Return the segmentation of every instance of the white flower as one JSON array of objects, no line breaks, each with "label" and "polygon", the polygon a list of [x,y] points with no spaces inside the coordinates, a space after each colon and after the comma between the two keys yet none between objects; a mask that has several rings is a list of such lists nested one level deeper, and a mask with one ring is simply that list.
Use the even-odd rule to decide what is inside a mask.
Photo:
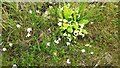
[{"label": "white flower", "polygon": [[62,21],[62,19],[57,19],[60,21]]},{"label": "white flower", "polygon": [[63,10],[63,6],[62,8],[59,9],[62,10]]},{"label": "white flower", "polygon": [[51,4],[52,4],[52,2],[48,2]]},{"label": "white flower", "polygon": [[59,21],[58,26],[62,26],[62,22],[60,22]]},{"label": "white flower", "polygon": [[57,52],[53,52],[54,55],[57,56]]},{"label": "white flower", "polygon": [[90,52],[90,54],[94,54],[94,52]]},{"label": "white flower", "polygon": [[90,46],[90,44],[86,44],[85,46]]},{"label": "white flower", "polygon": [[70,42],[72,39],[68,38]]},{"label": "white flower", "polygon": [[85,37],[85,34],[82,34],[82,38]]},{"label": "white flower", "polygon": [[0,36],[2,36],[1,33]]},{"label": "white flower", "polygon": [[76,10],[76,14],[77,13],[80,11]]},{"label": "white flower", "polygon": [[80,18],[80,14],[78,14],[78,18]]},{"label": "white flower", "polygon": [[68,20],[64,19],[63,18],[63,22],[68,22]]},{"label": "white flower", "polygon": [[51,33],[51,29],[49,27],[48,31]]},{"label": "white flower", "polygon": [[68,3],[68,7],[70,7],[70,3]]},{"label": "white flower", "polygon": [[17,65],[15,64],[13,64],[12,68],[17,68]]},{"label": "white flower", "polygon": [[47,46],[50,46],[50,42],[49,43],[48,41]]},{"label": "white flower", "polygon": [[50,13],[47,11],[45,11],[45,15],[48,15]]},{"label": "white flower", "polygon": [[81,27],[82,29],[84,26],[84,24],[82,24]]},{"label": "white flower", "polygon": [[18,24],[17,23],[16,27],[19,28],[22,26]]},{"label": "white flower", "polygon": [[58,41],[61,41],[61,38],[58,38]]},{"label": "white flower", "polygon": [[84,53],[85,51],[85,49],[82,49],[81,52]]},{"label": "white flower", "polygon": [[39,10],[36,10],[36,13],[40,13]]},{"label": "white flower", "polygon": [[102,8],[106,6],[102,5],[101,8],[102,6]]},{"label": "white flower", "polygon": [[65,34],[64,32],[63,36],[67,36],[66,32]]},{"label": "white flower", "polygon": [[77,30],[75,30],[73,34],[76,36],[80,35],[79,34],[79,31]]},{"label": "white flower", "polygon": [[4,48],[3,47],[3,51],[6,51],[8,49]]},{"label": "white flower", "polygon": [[68,37],[71,37],[70,33],[69,35],[68,33]]},{"label": "white flower", "polygon": [[70,44],[70,42],[66,42],[67,46],[71,45]]},{"label": "white flower", "polygon": [[91,45],[88,47],[93,47]]},{"label": "white flower", "polygon": [[29,10],[29,13],[32,14],[32,10]]},{"label": "white flower", "polygon": [[54,6],[49,6],[50,9],[54,8],[52,7]]},{"label": "white flower", "polygon": [[70,59],[67,59],[67,64],[71,64]]},{"label": "white flower", "polygon": [[70,18],[72,18],[72,16],[67,17]]},{"label": "white flower", "polygon": [[58,40],[54,40],[55,43],[58,44],[59,44],[59,41]]},{"label": "white flower", "polygon": [[82,32],[82,28],[80,28],[80,34]]},{"label": "white flower", "polygon": [[29,33],[27,33],[26,37],[30,37],[32,35]]},{"label": "white flower", "polygon": [[11,48],[13,44],[11,43],[9,43],[9,45]]},{"label": "white flower", "polygon": [[27,28],[27,32],[30,33],[32,30],[32,28]]},{"label": "white flower", "polygon": [[72,21],[67,22],[70,24],[71,24]]},{"label": "white flower", "polygon": [[92,25],[94,22],[91,22]]}]

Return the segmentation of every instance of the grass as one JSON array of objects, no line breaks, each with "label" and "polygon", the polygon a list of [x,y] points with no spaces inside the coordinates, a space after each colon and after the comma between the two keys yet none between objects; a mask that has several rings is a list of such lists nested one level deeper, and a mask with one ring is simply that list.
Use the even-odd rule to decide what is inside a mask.
[{"label": "grass", "polygon": [[[76,41],[76,42],[69,46],[66,46],[66,41],[64,38],[59,44],[55,44],[54,41],[56,38],[60,37],[60,36],[57,24],[57,20],[58,16],[56,12],[56,8],[61,5],[62,6],[65,4],[61,3],[57,4],[53,5],[52,3],[53,7],[50,11],[50,9],[46,3],[39,2],[35,3],[28,3],[30,2],[22,3],[11,3],[3,2],[2,5],[2,25],[1,23],[2,29],[2,48],[7,48],[7,51],[3,51],[2,54],[2,66],[11,66],[14,64],[16,64],[20,66],[67,66],[93,66],[97,65],[104,66],[119,66],[119,50],[118,25],[118,21],[117,12],[119,11],[118,7],[117,7],[119,3],[109,3],[111,2],[103,3],[70,3],[73,7],[78,6],[83,4],[84,5],[80,8],[82,9],[86,9],[88,11],[82,10],[85,12],[80,14],[82,15],[86,15],[85,19],[86,18],[90,20],[90,22],[94,22],[95,23],[91,24],[90,23],[85,26],[85,29],[90,33],[83,38],[79,37]],[[30,32],[31,36],[26,38],[27,32],[27,28],[32,28],[32,32]],[[45,11],[49,10],[50,14],[49,15],[45,17]],[[90,11],[88,6],[92,6],[95,8]],[[20,29],[16,27],[17,23],[21,25]],[[86,50],[85,54],[81,52],[82,48]],[[67,59],[70,59],[71,64],[67,64]],[[84,45],[89,44],[92,46],[88,47]],[[36,10],[40,10],[40,13],[36,13]],[[48,42],[50,42],[50,46],[46,46]],[[9,43],[13,44],[11,48],[9,45]],[[32,14],[29,13],[29,10],[32,10]],[[51,32],[47,29],[51,28]],[[94,55],[89,53],[94,52]]]}]

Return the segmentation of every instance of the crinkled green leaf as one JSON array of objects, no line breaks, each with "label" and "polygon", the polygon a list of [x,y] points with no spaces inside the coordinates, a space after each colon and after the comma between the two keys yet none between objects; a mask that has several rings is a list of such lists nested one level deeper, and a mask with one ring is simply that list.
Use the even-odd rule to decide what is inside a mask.
[{"label": "crinkled green leaf", "polygon": [[63,13],[65,18],[68,19],[68,17],[72,15],[73,10],[70,8],[66,6],[64,6]]},{"label": "crinkled green leaf", "polygon": [[67,29],[68,32],[71,33],[73,32],[73,30],[72,26],[69,26]]},{"label": "crinkled green leaf", "polygon": [[73,27],[76,29],[78,29],[78,26],[75,21],[73,24],[72,22]]},{"label": "crinkled green leaf", "polygon": [[74,21],[76,21],[76,13],[73,13],[74,17]]},{"label": "crinkled green leaf", "polygon": [[66,30],[67,28],[69,25],[70,24],[64,23],[63,22],[63,26]]},{"label": "crinkled green leaf", "polygon": [[84,29],[82,29],[82,31],[84,34],[88,34],[88,32]]},{"label": "crinkled green leaf", "polygon": [[60,18],[63,18],[62,11],[63,10],[57,9],[57,13],[58,13]]},{"label": "crinkled green leaf", "polygon": [[80,20],[79,25],[86,24],[88,24],[89,21],[87,20]]},{"label": "crinkled green leaf", "polygon": [[64,27],[60,27],[60,30],[63,31],[65,30]]}]

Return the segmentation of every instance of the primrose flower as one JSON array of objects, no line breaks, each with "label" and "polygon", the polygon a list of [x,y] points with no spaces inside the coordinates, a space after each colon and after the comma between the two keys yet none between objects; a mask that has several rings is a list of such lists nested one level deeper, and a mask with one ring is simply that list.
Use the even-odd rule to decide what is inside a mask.
[{"label": "primrose flower", "polygon": [[71,64],[70,59],[67,59],[67,64]]},{"label": "primrose flower", "polygon": [[7,51],[7,49],[5,48],[3,48],[3,51]]},{"label": "primrose flower", "polygon": [[29,13],[32,14],[32,10],[29,10]]},{"label": "primrose flower", "polygon": [[9,43],[9,45],[11,48],[13,44],[11,43]]},{"label": "primrose flower", "polygon": [[62,22],[60,22],[59,21],[58,26],[62,26]]},{"label": "primrose flower", "polygon": [[36,13],[40,13],[39,10],[36,10]]},{"label": "primrose flower", "polygon": [[80,35],[79,34],[79,31],[77,30],[75,30],[73,34],[76,36]]},{"label": "primrose flower", "polygon": [[30,37],[32,35],[29,33],[27,33],[26,37]]},{"label": "primrose flower", "polygon": [[81,52],[84,53],[85,51],[85,49],[82,49]]},{"label": "primrose flower", "polygon": [[30,33],[32,30],[32,28],[27,28],[27,32]]},{"label": "primrose flower", "polygon": [[47,46],[50,46],[50,42],[49,43],[48,41]]},{"label": "primrose flower", "polygon": [[90,52],[90,54],[94,54],[94,52]]},{"label": "primrose flower", "polygon": [[16,27],[19,28],[22,26],[18,24],[17,23]]},{"label": "primrose flower", "polygon": [[66,42],[67,46],[71,45],[70,44],[70,42]]}]

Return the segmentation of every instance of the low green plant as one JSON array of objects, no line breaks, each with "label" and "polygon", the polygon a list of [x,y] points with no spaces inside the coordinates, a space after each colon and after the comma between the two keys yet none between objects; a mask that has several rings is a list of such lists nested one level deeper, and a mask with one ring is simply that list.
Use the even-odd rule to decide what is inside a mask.
[{"label": "low green plant", "polygon": [[79,7],[75,8],[69,7],[66,5],[62,7],[57,9],[58,15],[59,13],[58,24],[60,32],[60,35],[65,37],[70,41],[77,38],[77,36],[82,36],[83,37],[87,34],[89,33],[85,30],[87,29],[84,29],[84,26],[89,23],[89,20],[85,19],[82,19],[80,14],[80,10]]}]

